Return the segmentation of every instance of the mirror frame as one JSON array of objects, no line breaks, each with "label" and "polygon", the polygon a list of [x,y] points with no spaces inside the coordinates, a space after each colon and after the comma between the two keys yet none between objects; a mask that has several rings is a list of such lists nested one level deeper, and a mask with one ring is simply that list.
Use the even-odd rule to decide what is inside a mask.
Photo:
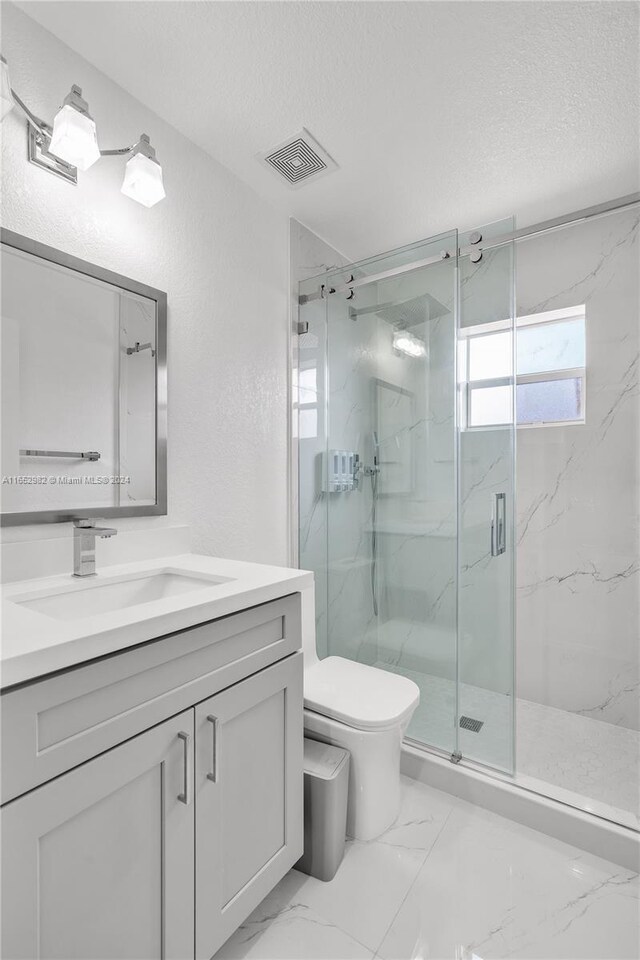
[{"label": "mirror frame", "polygon": [[78,508],[73,510],[41,510],[0,514],[0,526],[14,526],[32,524],[68,522],[94,515],[106,518],[167,515],[167,293],[65,253],[61,251],[3,228],[0,231],[0,243],[77,272],[155,301],[156,307],[156,423],[155,440],[156,456],[155,460],[156,500],[154,504],[131,506]]}]

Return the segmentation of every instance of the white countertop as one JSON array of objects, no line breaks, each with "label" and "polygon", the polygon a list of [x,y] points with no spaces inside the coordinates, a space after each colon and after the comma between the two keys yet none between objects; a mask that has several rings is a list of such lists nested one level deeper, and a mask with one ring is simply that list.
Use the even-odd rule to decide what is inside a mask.
[{"label": "white countertop", "polygon": [[[12,582],[2,586],[2,634],[0,650],[0,684],[3,688],[39,677],[155,638],[302,590],[313,585],[313,574],[307,571],[224,559],[194,554],[181,554],[98,568],[98,576],[84,581],[67,575]],[[170,570],[192,572],[214,577],[231,578],[230,582],[207,585],[184,593],[79,619],[60,620],[28,609],[13,600],[30,593],[89,589],[101,580]]]}]

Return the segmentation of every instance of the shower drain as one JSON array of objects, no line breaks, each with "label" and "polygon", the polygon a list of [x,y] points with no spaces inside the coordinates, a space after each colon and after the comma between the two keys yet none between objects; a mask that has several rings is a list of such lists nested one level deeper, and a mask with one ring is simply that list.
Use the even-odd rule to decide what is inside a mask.
[{"label": "shower drain", "polygon": [[459,726],[464,729],[469,730],[473,732],[479,732],[482,727],[484,722],[477,719],[465,716],[461,716],[459,722]]}]

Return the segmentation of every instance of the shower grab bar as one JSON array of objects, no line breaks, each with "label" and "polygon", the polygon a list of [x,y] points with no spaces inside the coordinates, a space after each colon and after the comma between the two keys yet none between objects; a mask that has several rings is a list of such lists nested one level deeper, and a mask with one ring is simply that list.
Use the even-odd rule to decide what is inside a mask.
[{"label": "shower grab bar", "polygon": [[491,556],[498,556],[506,552],[506,494],[503,492],[494,495],[492,507],[491,530]]},{"label": "shower grab bar", "polygon": [[21,449],[19,452],[20,456],[31,457],[43,457],[64,458],[83,459],[91,461],[96,461],[100,459],[100,453],[96,451],[77,452],[63,451],[52,451],[32,449]]}]

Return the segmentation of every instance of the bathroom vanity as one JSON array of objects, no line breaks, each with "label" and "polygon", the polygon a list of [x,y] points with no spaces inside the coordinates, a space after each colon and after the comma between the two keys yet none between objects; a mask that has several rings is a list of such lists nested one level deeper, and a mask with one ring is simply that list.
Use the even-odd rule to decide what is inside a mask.
[{"label": "bathroom vanity", "polygon": [[2,230],[2,368],[3,526],[57,524],[51,538],[2,541],[2,586],[1,721],[2,956],[8,958],[209,959],[303,854],[303,717],[301,615],[314,587],[311,573],[193,555],[186,546],[156,552],[149,543],[173,538],[168,528],[123,529],[111,524],[115,518],[158,516],[167,513],[167,294],[14,233]]},{"label": "bathroom vanity", "polygon": [[67,575],[3,586],[2,795],[2,955],[7,957],[124,958],[210,958],[302,854],[302,687],[301,608],[304,595],[312,589],[312,576],[304,572],[189,555],[108,567],[86,583]]}]

